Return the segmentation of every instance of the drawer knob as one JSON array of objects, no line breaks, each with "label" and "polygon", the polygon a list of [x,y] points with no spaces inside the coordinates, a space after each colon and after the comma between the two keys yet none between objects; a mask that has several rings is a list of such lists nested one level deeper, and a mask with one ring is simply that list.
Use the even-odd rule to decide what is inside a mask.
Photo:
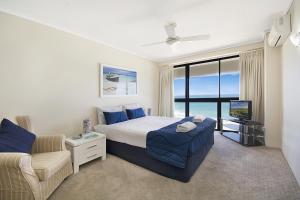
[{"label": "drawer knob", "polygon": [[98,145],[94,145],[92,146],[86,148],[89,149],[96,147]]}]

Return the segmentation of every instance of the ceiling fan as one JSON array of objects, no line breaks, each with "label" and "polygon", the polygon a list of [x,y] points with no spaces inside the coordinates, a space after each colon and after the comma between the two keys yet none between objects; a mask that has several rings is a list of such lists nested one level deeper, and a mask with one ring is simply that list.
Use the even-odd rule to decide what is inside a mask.
[{"label": "ceiling fan", "polygon": [[182,37],[177,36],[175,32],[176,24],[177,23],[171,22],[173,23],[169,23],[164,26],[166,32],[168,37],[167,38],[165,41],[151,43],[142,45],[144,47],[156,45],[163,44],[172,45],[178,42],[188,42],[200,40],[207,40],[211,37],[210,36],[209,34],[203,34],[190,36]]}]

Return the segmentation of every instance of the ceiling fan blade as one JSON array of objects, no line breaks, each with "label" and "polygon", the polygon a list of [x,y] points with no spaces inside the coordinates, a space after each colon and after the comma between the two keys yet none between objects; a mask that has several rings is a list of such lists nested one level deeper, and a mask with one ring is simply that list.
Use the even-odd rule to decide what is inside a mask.
[{"label": "ceiling fan blade", "polygon": [[157,42],[140,45],[143,47],[151,46],[161,44],[166,43],[166,41],[160,41],[162,42]]},{"label": "ceiling fan blade", "polygon": [[165,25],[165,30],[169,38],[175,38],[176,36],[175,31],[176,23],[170,23]]},{"label": "ceiling fan blade", "polygon": [[203,40],[207,40],[211,37],[210,36],[209,34],[202,34],[204,35],[199,35],[191,36],[183,37],[179,38],[179,41],[184,41],[182,42],[186,41],[190,41]]}]

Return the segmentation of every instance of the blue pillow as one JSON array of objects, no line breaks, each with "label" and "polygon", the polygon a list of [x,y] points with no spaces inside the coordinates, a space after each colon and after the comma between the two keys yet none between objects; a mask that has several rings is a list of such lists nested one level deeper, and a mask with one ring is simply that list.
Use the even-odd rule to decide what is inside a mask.
[{"label": "blue pillow", "polygon": [[126,112],[129,119],[133,119],[143,117],[145,117],[145,114],[143,109],[142,108],[139,108],[135,109],[126,109]]},{"label": "blue pillow", "polygon": [[35,135],[20,127],[16,125],[10,121],[6,119],[3,119],[1,123],[0,134],[0,152],[19,152],[31,154],[32,146],[34,142],[36,137]]},{"label": "blue pillow", "polygon": [[103,112],[106,122],[107,126],[108,125],[120,122],[127,121],[128,119],[126,113],[122,111],[118,112]]}]

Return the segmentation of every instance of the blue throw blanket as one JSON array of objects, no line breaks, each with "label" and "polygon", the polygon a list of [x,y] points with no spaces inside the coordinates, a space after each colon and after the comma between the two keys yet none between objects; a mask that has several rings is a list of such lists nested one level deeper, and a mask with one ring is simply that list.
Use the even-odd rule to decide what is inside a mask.
[{"label": "blue throw blanket", "polygon": [[154,158],[180,168],[185,168],[188,156],[207,144],[209,134],[213,134],[216,125],[216,121],[207,117],[202,123],[196,123],[197,127],[189,132],[185,133],[177,133],[176,128],[178,124],[188,121],[192,121],[193,117],[187,117],[178,122],[162,128],[158,130],[152,131],[147,134],[146,146],[146,150],[149,155]]}]

